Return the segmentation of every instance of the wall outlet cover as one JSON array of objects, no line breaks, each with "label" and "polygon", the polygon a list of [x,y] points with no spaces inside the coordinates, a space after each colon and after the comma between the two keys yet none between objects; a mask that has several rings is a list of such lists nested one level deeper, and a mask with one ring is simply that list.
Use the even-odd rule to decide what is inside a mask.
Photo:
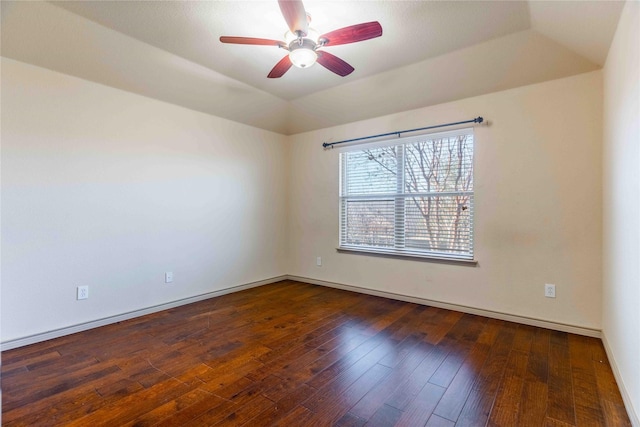
[{"label": "wall outlet cover", "polygon": [[545,297],[551,298],[555,298],[556,296],[556,292],[555,285],[553,284],[545,284]]},{"label": "wall outlet cover", "polygon": [[88,299],[89,295],[89,290],[88,286],[78,286],[77,289],[77,300],[79,300]]}]

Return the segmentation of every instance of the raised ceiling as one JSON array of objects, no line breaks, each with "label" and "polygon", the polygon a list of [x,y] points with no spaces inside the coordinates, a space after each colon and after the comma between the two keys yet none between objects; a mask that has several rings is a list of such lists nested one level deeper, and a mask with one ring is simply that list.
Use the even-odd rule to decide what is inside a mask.
[{"label": "raised ceiling", "polygon": [[275,1],[166,1],[162,2],[130,1],[22,2],[2,1],[2,52],[3,56],[283,134],[293,134],[595,70],[603,65],[624,3],[613,1],[367,1],[304,1],[305,7],[312,17],[312,26],[322,33],[353,24],[377,20],[383,27],[383,37],[358,43],[325,48],[356,67],[352,75],[342,78],[317,65],[307,69],[293,68],[280,79],[266,79],[267,73],[287,52],[274,47],[221,44],[218,40],[221,35],[230,35],[282,39],[287,27]]}]

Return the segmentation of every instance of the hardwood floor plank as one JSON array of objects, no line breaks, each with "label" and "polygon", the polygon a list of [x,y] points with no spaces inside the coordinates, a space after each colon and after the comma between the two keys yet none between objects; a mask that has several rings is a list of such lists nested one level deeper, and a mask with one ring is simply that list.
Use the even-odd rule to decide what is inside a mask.
[{"label": "hardwood floor plank", "polygon": [[458,371],[433,412],[443,418],[456,421],[464,405],[469,394],[470,394],[488,355],[491,347],[485,344],[477,344],[469,354]]},{"label": "hardwood floor plank", "polygon": [[150,388],[141,390],[126,396],[119,400],[104,406],[82,418],[66,423],[69,427],[93,425],[91,426],[104,426],[123,425],[130,421],[134,420],[161,405],[168,400],[174,400],[189,391],[185,385],[174,379],[169,379],[164,382],[157,384]]},{"label": "hardwood floor plank", "polygon": [[[512,426],[517,424],[521,396],[524,382],[524,378],[528,361],[528,354],[521,351],[512,349],[505,368],[505,372],[498,390],[488,423],[489,426]],[[516,344],[514,339],[514,345]]]},{"label": "hardwood floor plank", "polygon": [[32,357],[22,358],[16,358],[12,361],[5,361],[3,356],[1,371],[1,376],[10,376],[11,371],[20,371],[22,372],[30,370],[28,366],[46,361],[56,360],[60,358],[61,354],[55,350],[50,350]]},{"label": "hardwood floor plank", "polygon": [[574,401],[573,397],[574,393],[571,375],[571,366],[567,333],[552,331],[550,337],[549,364],[548,391],[547,414],[548,417],[567,424],[574,425],[576,421]]},{"label": "hardwood floor plank", "polygon": [[2,357],[2,367],[8,367],[15,366],[24,361],[27,365],[32,360],[37,360],[38,357],[48,353],[55,352],[60,353],[60,349],[66,344],[74,340],[78,340],[82,334],[80,333],[57,338],[54,340],[49,340],[3,352]]},{"label": "hardwood floor plank", "polygon": [[624,404],[620,403],[613,402],[608,400],[602,400],[601,403],[604,414],[605,424],[603,425],[614,427],[614,426],[627,427],[631,427],[631,423],[628,417],[627,413],[625,409]]},{"label": "hardwood floor plank", "polygon": [[[353,356],[352,351],[360,347],[361,344],[372,339],[358,334],[347,334],[343,337],[339,337],[324,344],[294,361],[288,361],[284,365],[280,365],[280,369],[275,371],[277,376],[286,382],[298,386],[312,379],[318,374],[331,367],[337,369],[334,365],[347,355]],[[263,375],[262,371],[259,375]]]},{"label": "hardwood floor plank", "polygon": [[200,377],[205,384],[199,387],[202,389],[214,393],[218,390],[230,385],[249,374],[250,372],[263,366],[263,364],[255,360],[250,359],[237,364],[233,364],[229,365],[225,368],[215,368],[210,370],[207,374]]},{"label": "hardwood floor plank", "polygon": [[402,362],[421,341],[421,339],[417,335],[413,334],[403,339],[398,346],[397,346],[380,361],[380,364],[391,368],[395,368],[398,364]]},{"label": "hardwood floor plank", "polygon": [[268,363],[276,359],[288,358],[295,353],[297,349],[303,349],[308,351],[315,348],[319,345],[337,336],[341,333],[341,327],[345,320],[345,316],[339,313],[335,313],[323,318],[318,316],[313,323],[308,324],[303,328],[297,328],[285,336],[274,340],[266,340],[262,343],[273,350],[257,359],[264,363]]},{"label": "hardwood floor plank", "polygon": [[320,372],[306,383],[313,388],[319,389],[328,384],[345,377],[351,378],[359,372],[360,374],[374,365],[391,350],[391,346],[383,339],[372,337],[352,351],[343,356],[337,361],[330,366]]},{"label": "hardwood floor plank", "polygon": [[280,427],[303,426],[310,426],[310,421],[313,416],[313,412],[302,406],[298,406],[286,416],[276,423],[273,427]]},{"label": "hardwood floor plank", "polygon": [[210,409],[199,415],[195,418],[183,423],[182,426],[187,427],[206,427],[222,421],[228,416],[239,409],[239,405],[223,399],[220,404],[214,406]]},{"label": "hardwood floor plank", "polygon": [[438,346],[448,351],[448,356],[429,380],[433,384],[447,388],[458,372],[471,350],[472,346],[478,339],[485,326],[486,319],[476,316],[468,314],[463,314],[447,333]]},{"label": "hardwood floor plank", "polygon": [[[318,412],[324,406],[326,401],[331,401],[347,391],[360,380],[366,384],[370,384],[370,388],[375,386],[380,379],[389,374],[391,369],[382,365],[377,364],[375,359],[380,355],[372,352],[370,359],[363,359],[339,376],[333,381],[318,389],[314,395],[304,401],[303,405],[314,412]],[[368,389],[362,393],[358,400],[370,390]]]},{"label": "hardwood floor plank", "polygon": [[127,378],[125,378],[113,382],[109,382],[101,386],[95,387],[95,391],[102,399],[106,398],[110,396],[123,396],[129,393],[140,390],[143,388],[141,384],[135,381],[133,381]]},{"label": "hardwood floor plank", "polygon": [[548,396],[548,387],[546,383],[534,380],[526,380],[523,382],[522,393],[520,399],[520,410],[518,414],[518,423],[521,425],[543,425],[546,415]]},{"label": "hardwood floor plank", "polygon": [[446,352],[430,344],[424,343],[422,351],[426,354],[423,360],[413,373],[410,378],[406,381],[387,399],[385,403],[398,409],[403,410],[416,396],[423,388],[433,374],[444,360],[447,354]]},{"label": "hardwood floor plank", "polygon": [[238,407],[218,423],[208,423],[204,425],[217,427],[228,426],[255,425],[254,420],[257,417],[263,412],[275,406],[275,403],[261,395],[257,395],[244,405]]},{"label": "hardwood floor plank", "polygon": [[347,413],[337,421],[334,425],[336,427],[363,427],[366,422],[366,420],[360,418],[350,413]]},{"label": "hardwood floor plank", "polygon": [[372,388],[389,374],[390,369],[382,365],[376,364],[357,377],[354,381],[347,385],[351,378],[347,376],[340,378],[346,380],[339,390],[335,386],[338,382],[329,385],[319,390],[307,400],[303,402],[303,405],[315,413],[314,417],[310,421],[320,424],[325,422],[334,423],[344,415],[354,405]]},{"label": "hardwood floor plank", "polygon": [[137,416],[132,420],[122,425],[124,427],[138,427],[151,426],[155,425],[171,416],[177,412],[179,412],[210,396],[210,394],[201,390],[195,389],[184,394],[166,403],[159,406],[144,414]]},{"label": "hardwood floor plank", "polygon": [[397,308],[378,317],[376,321],[369,323],[367,327],[362,330],[363,334],[372,336],[377,334],[381,331],[386,331],[390,338],[399,340],[402,339],[395,334],[401,330],[409,320],[404,316],[415,309],[415,304],[400,304]]},{"label": "hardwood floor plank", "polygon": [[503,322],[502,326],[491,349],[489,356],[482,369],[474,387],[466,401],[456,423],[457,426],[483,425],[487,422],[501,380],[504,372],[507,360],[513,341],[517,325],[507,322]]},{"label": "hardwood floor plank", "polygon": [[[386,399],[411,378],[417,368],[427,355],[427,353],[414,348],[412,352],[392,369],[384,381],[379,383],[374,387],[355,405],[349,410],[353,415],[366,420],[370,418],[380,408],[384,406]],[[389,366],[382,364],[380,365],[389,367]]]},{"label": "hardwood floor plank", "polygon": [[536,328],[531,326],[525,325],[518,325],[517,329],[514,336],[513,347],[512,347],[514,351],[519,351],[523,353],[528,353],[531,351],[532,343],[534,335]]},{"label": "hardwood floor plank", "polygon": [[304,384],[292,390],[281,398],[276,401],[274,405],[262,412],[251,421],[251,427],[266,427],[272,425],[285,417],[296,408],[299,402],[304,401],[316,392],[316,390]]},{"label": "hardwood floor plank", "polygon": [[95,407],[99,407],[103,401],[92,387],[81,387],[63,392],[48,399],[36,401],[30,404],[14,410],[3,412],[2,420],[3,426],[39,426],[62,425],[61,419],[76,419],[88,414]]},{"label": "hardwood floor plank", "polygon": [[[343,337],[346,333],[344,327],[338,327],[323,335],[317,338],[313,339],[309,345],[305,344],[295,347],[278,356],[269,358],[259,357],[256,359],[264,363],[264,367],[251,373],[250,378],[256,380],[266,377],[276,372],[290,371],[297,369],[291,366],[293,361],[298,368],[311,363],[322,357],[344,343]],[[361,343],[365,340],[365,336],[364,338],[358,342]],[[268,353],[268,356],[273,353]]]},{"label": "hardwood floor plank", "polygon": [[573,426],[573,424],[569,424],[555,419],[553,418],[547,417],[544,423],[544,427],[569,427]]},{"label": "hardwood floor plank", "polygon": [[447,419],[442,418],[436,415],[432,415],[429,419],[425,427],[451,427],[455,426],[455,423]]},{"label": "hardwood floor plank", "polygon": [[154,425],[157,427],[169,427],[182,426],[194,420],[203,414],[223,404],[225,400],[209,393],[202,395],[202,399],[183,409],[179,409],[175,412],[156,424]]},{"label": "hardwood floor plank", "polygon": [[458,342],[448,339],[447,338],[439,347],[444,349],[447,353],[446,358],[434,373],[429,379],[429,382],[444,388],[448,387],[458,372],[464,361],[467,357],[471,349],[469,344],[465,342]]},{"label": "hardwood floor plank", "polygon": [[29,390],[22,390],[19,392],[7,391],[3,391],[3,410],[11,411],[28,404],[34,400],[42,400],[68,390],[70,390],[83,383],[90,382],[101,379],[113,373],[119,372],[118,366],[109,366],[105,367],[97,365],[93,365],[88,369],[83,370],[64,378],[57,377],[43,383],[39,383],[39,390],[35,391]]},{"label": "hardwood floor plank", "polygon": [[38,383],[43,385],[39,391],[42,391],[46,385],[54,384],[61,381],[61,378],[67,379],[67,374],[71,378],[73,377],[78,378],[78,372],[85,373],[96,371],[104,368],[95,358],[89,358],[91,359],[81,360],[70,366],[62,367],[57,370],[39,372],[27,371],[22,375],[15,375],[11,377],[11,381],[7,376],[7,381],[3,381],[3,392],[8,401],[16,400],[32,393],[32,388],[34,383]]},{"label": "hardwood floor plank", "polygon": [[606,426],[629,426],[630,422],[624,408],[624,404],[616,382],[608,362],[605,360],[601,362],[597,361],[593,361],[598,393],[600,397],[600,404],[603,411],[603,417]]},{"label": "hardwood floor plank", "polygon": [[592,359],[584,357],[585,354],[590,354],[590,342],[591,338],[569,335],[568,338],[572,379],[574,394],[575,412],[577,425],[583,425],[590,422],[604,425],[604,418],[600,404],[597,389],[597,383]]},{"label": "hardwood floor plank", "polygon": [[369,420],[365,424],[366,427],[390,427],[394,426],[401,416],[403,412],[396,408],[386,405],[382,405]]},{"label": "hardwood floor plank", "polygon": [[440,401],[446,389],[430,383],[426,383],[424,387],[408,405],[404,409],[397,425],[402,426],[409,426],[422,425],[424,421],[429,419]]},{"label": "hardwood floor plank", "polygon": [[287,426],[433,426],[496,425],[553,426],[586,425],[631,426],[601,341],[432,307],[290,281],[284,281],[186,305],[48,341],[2,352],[3,426],[110,426]]},{"label": "hardwood floor plank", "polygon": [[523,383],[523,389],[520,398],[520,410],[518,416],[518,423],[522,425],[529,423],[532,425],[543,425],[545,421],[548,397],[548,360],[550,340],[550,330],[536,328],[533,333],[527,365]]},{"label": "hardwood floor plank", "polygon": [[478,339],[480,334],[484,329],[487,319],[482,317],[465,313],[463,313],[459,319],[450,329],[445,336],[450,340],[457,342],[462,342],[475,343]]},{"label": "hardwood floor plank", "polygon": [[463,313],[441,309],[437,309],[435,315],[426,323],[424,327],[427,334],[427,342],[436,345],[440,342],[463,315]]}]

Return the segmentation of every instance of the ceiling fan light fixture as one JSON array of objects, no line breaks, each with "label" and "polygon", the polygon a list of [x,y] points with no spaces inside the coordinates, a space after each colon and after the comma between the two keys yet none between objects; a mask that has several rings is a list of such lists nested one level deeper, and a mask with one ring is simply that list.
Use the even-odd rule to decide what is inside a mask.
[{"label": "ceiling fan light fixture", "polygon": [[303,40],[302,45],[295,41],[290,44],[290,48],[289,58],[294,66],[301,68],[307,68],[311,66],[316,62],[317,58],[317,54],[314,49],[315,43],[307,40]]},{"label": "ceiling fan light fixture", "polygon": [[293,51],[289,53],[289,57],[293,65],[299,68],[307,68],[313,65],[317,61],[317,56],[316,52],[310,49],[301,48]]}]

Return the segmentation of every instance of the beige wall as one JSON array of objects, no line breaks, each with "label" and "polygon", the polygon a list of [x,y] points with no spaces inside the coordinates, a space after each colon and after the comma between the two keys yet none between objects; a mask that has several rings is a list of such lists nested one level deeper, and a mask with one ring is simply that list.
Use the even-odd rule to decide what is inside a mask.
[{"label": "beige wall", "polygon": [[[2,342],[276,276],[286,274],[286,224],[285,137],[79,79],[2,58]],[[90,298],[84,302],[74,299],[77,285],[90,285]],[[164,271],[174,272],[174,284],[164,284]]]},{"label": "beige wall", "polygon": [[[589,328],[601,329],[601,193],[602,77],[600,71],[581,75],[318,131],[296,135],[290,138],[290,262],[288,270],[293,275],[515,315]],[[338,253],[335,249],[338,242],[338,150],[322,151],[322,142],[473,118],[483,115],[492,125],[476,127],[475,210],[475,255],[478,263],[476,267]],[[557,284],[557,299],[548,299],[543,296],[544,283]],[[323,267],[316,267],[316,256],[323,257]]]},{"label": "beige wall", "polygon": [[630,0],[625,6],[604,70],[604,185],[603,189],[604,225],[603,334],[611,357],[617,370],[617,377],[630,417],[640,426],[640,294],[640,85],[640,2]]}]

